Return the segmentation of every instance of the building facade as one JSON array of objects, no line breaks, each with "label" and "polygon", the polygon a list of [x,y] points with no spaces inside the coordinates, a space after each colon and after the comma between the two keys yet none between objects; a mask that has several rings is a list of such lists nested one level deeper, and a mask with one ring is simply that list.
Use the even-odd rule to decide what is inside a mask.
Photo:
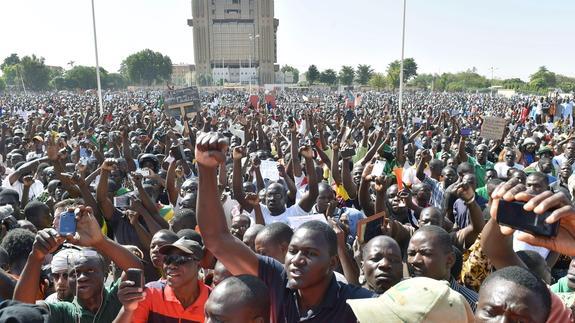
[{"label": "building facade", "polygon": [[278,19],[274,19],[274,0],[192,0],[192,19],[188,19],[188,25],[193,27],[194,57],[197,76],[205,79],[210,78],[214,82],[221,81],[246,84],[251,83],[256,84],[275,83],[275,73],[278,69],[276,51]]},{"label": "building facade", "polygon": [[173,64],[172,67],[171,83],[177,87],[187,87],[195,85],[195,66],[188,64]]}]

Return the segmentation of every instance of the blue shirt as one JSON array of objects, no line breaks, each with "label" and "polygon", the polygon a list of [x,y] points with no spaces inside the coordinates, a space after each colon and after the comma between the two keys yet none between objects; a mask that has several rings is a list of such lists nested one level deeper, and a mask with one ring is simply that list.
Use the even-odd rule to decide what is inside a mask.
[{"label": "blue shirt", "polygon": [[324,298],[318,306],[302,313],[298,307],[298,291],[287,287],[287,274],[284,268],[283,264],[272,258],[258,255],[259,263],[259,278],[263,280],[270,292],[271,310],[271,314],[275,322],[320,322],[357,323],[357,319],[352,310],[346,302],[347,299],[370,298],[380,296],[373,292],[363,288],[346,284],[336,280],[333,274]]}]

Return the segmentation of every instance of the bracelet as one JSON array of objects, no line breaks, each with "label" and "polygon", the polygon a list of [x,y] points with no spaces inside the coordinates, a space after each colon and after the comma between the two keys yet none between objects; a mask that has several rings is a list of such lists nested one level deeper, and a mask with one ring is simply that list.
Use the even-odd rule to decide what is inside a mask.
[{"label": "bracelet", "polygon": [[470,200],[466,201],[464,201],[465,205],[469,205],[474,202],[475,202],[475,196],[473,196]]}]

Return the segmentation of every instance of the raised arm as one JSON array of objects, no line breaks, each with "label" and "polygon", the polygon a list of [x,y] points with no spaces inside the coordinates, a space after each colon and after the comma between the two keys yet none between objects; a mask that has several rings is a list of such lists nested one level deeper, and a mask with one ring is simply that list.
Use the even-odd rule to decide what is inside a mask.
[{"label": "raised arm", "polygon": [[316,202],[317,197],[319,193],[318,183],[313,156],[313,151],[311,147],[305,146],[300,149],[300,153],[305,160],[306,171],[308,179],[308,191],[304,194],[302,198],[298,204],[304,211],[308,212],[312,209]]},{"label": "raised arm", "polygon": [[108,181],[109,175],[111,171],[116,166],[117,162],[115,159],[106,159],[100,168],[100,177],[96,192],[96,200],[101,211],[103,215],[106,220],[111,220],[115,208],[112,201],[108,198]]},{"label": "raised arm", "polygon": [[456,189],[457,196],[462,199],[467,206],[470,214],[470,224],[457,232],[457,241],[459,246],[463,247],[462,250],[472,245],[482,231],[485,224],[481,209],[475,200],[475,193],[473,189],[470,185],[461,182]]},{"label": "raised arm", "polygon": [[248,246],[238,239],[232,236],[228,229],[224,211],[217,192],[217,176],[216,171],[219,164],[225,162],[225,152],[228,144],[224,137],[216,133],[204,133],[198,136],[195,155],[198,164],[199,178],[197,205],[197,220],[206,248],[212,252],[216,258],[222,262],[232,275],[248,274],[257,276],[259,265],[257,256]]},{"label": "raised arm", "polygon": [[252,212],[252,207],[245,199],[245,193],[243,189],[243,177],[242,166],[241,161],[244,155],[244,148],[239,146],[233,148],[232,154],[233,160],[233,164],[232,183],[234,199],[238,201],[242,208],[248,212]]}]

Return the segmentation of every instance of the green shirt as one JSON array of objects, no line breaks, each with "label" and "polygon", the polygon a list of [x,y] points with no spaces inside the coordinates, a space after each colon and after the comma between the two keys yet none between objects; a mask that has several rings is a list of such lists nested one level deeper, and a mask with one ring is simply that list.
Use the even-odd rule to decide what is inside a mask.
[{"label": "green shirt", "polygon": [[494,169],[494,163],[490,162],[491,161],[486,161],[485,165],[481,165],[476,159],[476,158],[469,156],[468,158],[468,162],[473,166],[475,170],[475,174],[477,183],[477,187],[482,187],[486,185],[485,180],[486,169]]},{"label": "green shirt", "polygon": [[118,298],[117,293],[121,280],[119,279],[108,288],[104,288],[104,297],[102,305],[98,312],[95,314],[81,307],[76,297],[73,302],[58,302],[50,304],[47,304],[50,311],[50,322],[59,323],[82,323],[105,322],[112,322],[116,317],[122,305]]},{"label": "green shirt", "polygon": [[557,293],[571,293],[575,292],[575,290],[570,289],[567,284],[568,284],[568,280],[567,277],[563,277],[558,280],[557,283],[553,284],[550,289],[551,289],[552,292]]},{"label": "green shirt", "polygon": [[489,199],[487,188],[488,187],[485,186],[478,188],[475,190],[476,194],[482,197],[486,200],[490,200]]}]

